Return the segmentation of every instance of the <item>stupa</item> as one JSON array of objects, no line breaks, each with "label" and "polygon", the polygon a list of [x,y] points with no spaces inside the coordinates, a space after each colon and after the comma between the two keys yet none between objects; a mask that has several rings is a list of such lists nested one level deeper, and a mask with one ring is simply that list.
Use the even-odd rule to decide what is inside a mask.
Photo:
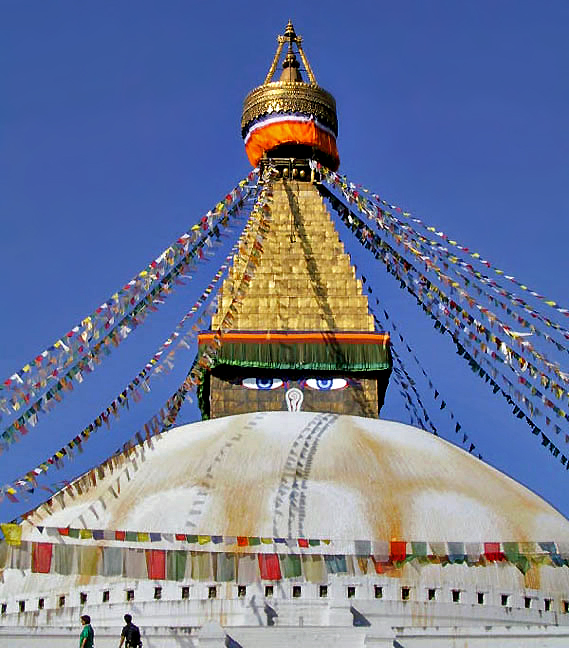
[{"label": "stupa", "polygon": [[[389,335],[376,329],[367,301],[319,191],[319,165],[338,167],[336,106],[333,96],[318,86],[295,30],[289,21],[264,83],[246,97],[241,126],[247,154],[264,178],[263,210],[246,227],[239,245],[262,250],[254,273],[242,287],[247,267],[238,256],[221,288],[210,329],[199,334],[199,352],[211,356],[198,388],[203,421],[171,429],[119,457],[112,471],[90,472],[31,513],[2,545],[0,596],[0,645],[20,647],[61,645],[77,633],[79,614],[91,614],[98,648],[116,645],[124,613],[131,612],[148,648],[183,646],[436,646],[569,646],[569,522],[546,502],[515,481],[440,438],[413,427],[379,418],[391,367]],[[273,80],[282,59],[280,80]]]}]

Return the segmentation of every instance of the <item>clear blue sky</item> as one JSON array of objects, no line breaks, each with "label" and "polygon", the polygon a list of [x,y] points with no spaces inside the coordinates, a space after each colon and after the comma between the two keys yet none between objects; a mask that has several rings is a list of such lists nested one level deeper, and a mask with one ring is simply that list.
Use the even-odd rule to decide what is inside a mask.
[{"label": "clear blue sky", "polygon": [[[222,197],[249,170],[240,135],[241,104],[246,92],[263,81],[276,46],[276,37],[291,17],[320,84],[336,96],[340,123],[339,148],[344,173],[413,212],[564,306],[568,306],[569,116],[569,3],[563,1],[484,0],[477,2],[436,1],[302,2],[76,2],[3,0],[0,4],[0,53],[3,64],[0,99],[0,244],[2,299],[0,323],[0,375],[3,379],[56,340],[115,291]],[[568,475],[499,399],[455,356],[449,339],[432,333],[432,326],[380,266],[357,252],[353,261],[365,272],[471,439],[488,462],[527,485],[569,515]],[[20,476],[77,434],[142,366],[216,268],[209,263],[191,286],[178,292],[171,305],[142,328],[29,436],[0,457],[1,482]],[[72,478],[116,449],[174,388],[175,376],[168,377],[130,418],[85,446],[85,453],[62,471],[53,471],[43,483]],[[0,504],[0,519],[7,520],[39,501],[37,496],[20,505]],[[391,390],[384,414],[406,421],[401,399]],[[189,353],[178,361],[182,370],[193,360]],[[440,418],[443,436],[453,437]]]}]

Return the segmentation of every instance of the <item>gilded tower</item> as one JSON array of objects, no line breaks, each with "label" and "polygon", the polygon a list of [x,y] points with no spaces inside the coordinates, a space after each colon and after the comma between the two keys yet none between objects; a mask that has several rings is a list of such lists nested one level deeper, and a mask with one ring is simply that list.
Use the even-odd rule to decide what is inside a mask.
[{"label": "gilded tower", "polygon": [[[244,296],[238,302],[231,331],[223,331],[223,342],[211,374],[206,377],[201,399],[202,410],[206,416],[215,417],[247,412],[285,409],[331,412],[376,417],[382,404],[390,369],[388,336],[376,331],[362,287],[317,188],[318,174],[314,171],[318,161],[337,169],[339,161],[336,145],[338,128],[335,99],[318,85],[302,47],[302,41],[289,21],[283,36],[278,36],[278,47],[264,83],[250,92],[245,99],[241,126],[247,154],[251,163],[271,172],[272,195],[269,224],[262,238],[260,262]],[[237,287],[241,286],[246,264],[237,256],[218,297],[218,309],[212,320],[212,331],[218,331],[227,308],[234,300]],[[242,235],[241,246],[246,249],[259,238],[254,224]],[[309,81],[303,79],[298,56],[302,62]],[[279,80],[273,81],[282,58],[282,69]],[[201,345],[208,343],[209,334],[202,334]]]}]

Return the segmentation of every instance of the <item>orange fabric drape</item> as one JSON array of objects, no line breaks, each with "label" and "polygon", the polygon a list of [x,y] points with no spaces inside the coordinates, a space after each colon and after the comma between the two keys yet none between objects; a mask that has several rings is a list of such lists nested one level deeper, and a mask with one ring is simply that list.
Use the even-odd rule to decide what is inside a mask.
[{"label": "orange fabric drape", "polygon": [[339,163],[339,159],[334,136],[318,127],[314,121],[302,122],[282,120],[276,123],[268,124],[253,131],[246,145],[246,152],[251,165],[256,166],[265,152],[281,144],[291,143],[312,146],[330,156]]}]

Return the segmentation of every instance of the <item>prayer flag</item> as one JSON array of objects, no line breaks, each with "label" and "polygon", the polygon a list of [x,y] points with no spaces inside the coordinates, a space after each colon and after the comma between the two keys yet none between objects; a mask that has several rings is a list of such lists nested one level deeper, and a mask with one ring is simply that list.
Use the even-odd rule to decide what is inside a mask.
[{"label": "prayer flag", "polygon": [[262,580],[281,580],[281,573],[280,566],[277,554],[258,554],[258,558],[261,575]]},{"label": "prayer flag", "polygon": [[51,565],[52,557],[53,545],[49,543],[38,543],[34,542],[32,545],[32,573],[49,573]]},{"label": "prayer flag", "polygon": [[19,546],[21,543],[22,531],[22,527],[17,524],[12,524],[4,523],[0,525],[5,537],[6,543],[11,546]]},{"label": "prayer flag", "polygon": [[166,578],[166,554],[165,550],[155,549],[148,549],[146,552],[146,559],[148,574],[148,578],[156,580],[162,580]]}]

